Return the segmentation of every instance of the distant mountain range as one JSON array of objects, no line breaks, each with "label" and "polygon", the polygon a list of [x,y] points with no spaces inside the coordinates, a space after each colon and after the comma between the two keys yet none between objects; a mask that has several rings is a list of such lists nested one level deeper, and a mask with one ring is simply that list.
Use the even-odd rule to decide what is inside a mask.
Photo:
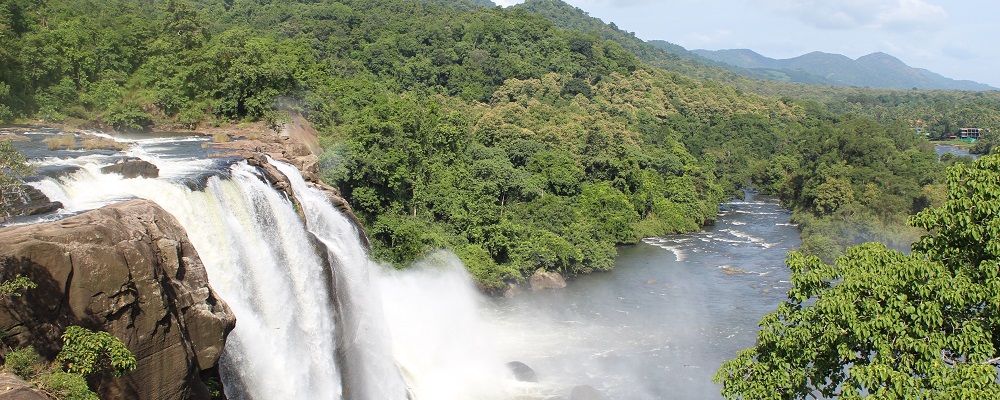
[{"label": "distant mountain range", "polygon": [[[588,34],[595,34],[618,43],[644,61],[654,66],[675,71],[700,79],[708,79],[725,82],[736,82],[735,77],[746,77],[776,81],[821,85],[865,87],[887,89],[937,89],[978,91],[989,90],[1000,90],[991,86],[967,80],[953,80],[924,69],[912,68],[893,56],[883,53],[875,53],[853,60],[843,55],[815,52],[794,58],[783,60],[769,58],[750,50],[688,50],[679,45],[661,40],[641,41],[634,33],[623,30],[613,23],[606,23],[561,0],[528,0],[512,7],[539,14],[549,19],[555,26]],[[479,4],[487,0],[475,0]]]},{"label": "distant mountain range", "polygon": [[747,49],[733,49],[729,50],[692,50],[691,53],[707,59],[752,71],[769,79],[784,81],[826,85],[867,87],[893,89],[940,89],[980,91],[985,90],[1000,90],[988,85],[967,80],[954,80],[924,69],[910,67],[900,60],[886,53],[877,52],[855,59],[843,55],[818,52],[814,52],[790,59],[777,59],[769,58]]}]

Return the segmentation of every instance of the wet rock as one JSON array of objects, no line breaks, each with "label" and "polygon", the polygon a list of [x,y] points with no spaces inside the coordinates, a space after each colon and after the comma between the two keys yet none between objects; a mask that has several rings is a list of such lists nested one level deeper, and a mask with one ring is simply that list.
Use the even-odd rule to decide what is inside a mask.
[{"label": "wet rock", "polygon": [[36,176],[34,177],[27,178],[26,181],[40,180],[44,177],[48,177],[57,180],[68,176],[81,170],[81,167],[77,166],[57,165],[59,166],[45,166],[37,167],[34,172]]},{"label": "wet rock", "polygon": [[158,167],[151,163],[137,158],[130,157],[120,160],[112,165],[101,168],[102,173],[116,173],[121,175],[127,179],[142,177],[143,178],[157,178],[159,174]]},{"label": "wet rock", "polygon": [[507,287],[503,293],[503,298],[512,298],[523,293],[523,290],[521,285],[514,283],[508,283]]},{"label": "wet rock", "polygon": [[0,329],[8,333],[3,342],[10,347],[32,344],[43,358],[52,360],[61,347],[60,335],[68,325],[79,325],[89,329],[106,331],[122,340],[137,358],[137,369],[117,379],[109,375],[98,377],[95,384],[101,399],[208,399],[208,390],[200,374],[216,367],[227,335],[235,327],[235,317],[227,305],[210,287],[206,271],[196,251],[176,219],[153,202],[133,199],[54,222],[0,229],[0,279],[8,279],[18,274],[26,276],[38,285],[21,296],[0,299]]},{"label": "wet rock", "polygon": [[569,400],[604,400],[605,398],[599,391],[591,386],[587,385],[581,385],[573,388],[569,396]]},{"label": "wet rock", "polygon": [[[30,185],[20,185],[18,193],[16,191],[14,198],[9,201],[7,205],[7,209],[8,217],[27,216],[51,213],[59,210],[64,205],[60,202],[52,202],[44,193]],[[0,214],[0,222],[4,217]]]},{"label": "wet rock", "polygon": [[547,289],[560,289],[566,287],[566,282],[562,275],[557,272],[551,271],[546,271],[542,268],[539,268],[530,278],[529,282],[532,291],[539,291]]},{"label": "wet rock", "polygon": [[522,362],[516,361],[506,363],[506,366],[511,370],[514,375],[515,380],[523,382],[538,382],[536,374],[534,370]]},{"label": "wet rock", "polygon": [[11,132],[5,133],[0,133],[0,141],[8,141],[19,142],[28,142],[32,140],[28,137]]}]

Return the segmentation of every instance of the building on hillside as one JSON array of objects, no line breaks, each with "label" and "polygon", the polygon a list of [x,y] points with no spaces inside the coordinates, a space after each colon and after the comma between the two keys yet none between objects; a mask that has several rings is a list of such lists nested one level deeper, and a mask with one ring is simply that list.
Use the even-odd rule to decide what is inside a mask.
[{"label": "building on hillside", "polygon": [[986,129],[978,128],[961,128],[959,131],[958,137],[962,139],[980,139],[982,135],[986,133]]}]

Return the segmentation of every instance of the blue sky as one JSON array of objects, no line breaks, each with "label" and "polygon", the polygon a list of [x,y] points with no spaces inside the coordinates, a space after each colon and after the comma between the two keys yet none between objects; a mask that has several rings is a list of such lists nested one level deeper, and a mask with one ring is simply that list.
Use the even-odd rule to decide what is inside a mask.
[{"label": "blue sky", "polygon": [[[661,39],[692,49],[715,49],[747,48],[771,58],[790,58],[814,51],[842,54],[854,58],[879,51],[893,55],[913,67],[924,68],[954,79],[968,79],[1000,88],[1000,1],[994,0],[634,0],[565,0],[571,4],[606,22],[613,22],[621,29],[633,32],[643,40]],[[524,0],[494,0],[499,5],[508,6]]]}]

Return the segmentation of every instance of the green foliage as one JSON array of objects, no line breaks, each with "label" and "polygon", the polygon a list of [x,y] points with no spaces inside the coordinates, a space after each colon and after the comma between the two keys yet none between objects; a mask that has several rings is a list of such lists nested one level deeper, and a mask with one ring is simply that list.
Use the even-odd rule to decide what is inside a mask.
[{"label": "green foliage", "polygon": [[152,121],[150,115],[141,108],[140,104],[130,102],[116,105],[111,109],[105,119],[105,122],[118,130],[144,130],[152,125]]},{"label": "green foliage", "polygon": [[714,380],[723,384],[723,395],[729,398],[805,398],[809,396],[852,398],[998,398],[1000,387],[996,380],[1000,351],[1000,302],[1000,286],[996,277],[1000,269],[1000,226],[995,223],[1000,212],[1000,156],[992,155],[980,159],[972,165],[958,164],[949,170],[947,201],[940,207],[925,210],[910,219],[910,223],[931,232],[913,245],[913,252],[907,255],[873,242],[852,248],[834,264],[823,264],[819,259],[792,252],[786,261],[793,273],[787,301],[762,319],[756,345],[723,364]]},{"label": "green foliage", "polygon": [[62,364],[68,372],[84,376],[94,373],[109,372],[115,376],[119,376],[136,368],[136,359],[119,339],[105,332],[96,332],[77,326],[68,326],[62,336],[63,346],[55,361]]},{"label": "green foliage", "polygon": [[20,297],[25,290],[36,288],[37,284],[24,276],[19,274],[14,277],[0,283],[0,296],[9,296]]},{"label": "green foliage", "polygon": [[[575,274],[612,268],[616,243],[635,243],[640,237],[693,230],[715,218],[717,204],[749,185],[780,196],[803,223],[805,250],[822,252],[828,261],[847,244],[876,237],[883,227],[904,237],[911,233],[898,228],[906,214],[933,204],[940,169],[925,142],[913,134],[906,122],[922,118],[931,132],[963,124],[996,127],[995,95],[835,89],[834,94],[792,86],[769,86],[678,56],[678,48],[659,49],[561,2],[536,0],[511,8],[483,7],[484,1],[338,0],[258,2],[211,0],[158,2],[58,0],[40,3],[18,0],[0,8],[0,49],[0,97],[12,116],[34,116],[51,120],[100,118],[117,129],[143,129],[163,122],[192,129],[205,122],[261,120],[278,130],[287,110],[301,111],[321,133],[321,176],[341,189],[372,235],[375,256],[402,265],[441,247],[459,252],[484,287],[498,288],[541,266]],[[817,101],[797,101],[805,93]]]},{"label": "green foliage", "polygon": [[8,351],[5,356],[4,368],[26,380],[34,379],[39,374],[41,367],[39,360],[39,356],[32,346],[29,346]]},{"label": "green foliage", "polygon": [[6,141],[0,141],[0,216],[4,216],[8,214],[11,202],[16,201],[20,199],[22,181],[23,177],[29,174],[32,170],[25,157],[14,147],[12,142],[8,140]]},{"label": "green foliage", "polygon": [[221,383],[218,378],[214,377],[210,377],[205,383],[208,389],[210,398],[213,399],[224,399],[224,394]]},{"label": "green foliage", "polygon": [[48,394],[57,399],[64,400],[99,400],[97,394],[91,391],[84,376],[76,373],[64,372],[52,372],[41,375],[39,379],[40,388]]}]

